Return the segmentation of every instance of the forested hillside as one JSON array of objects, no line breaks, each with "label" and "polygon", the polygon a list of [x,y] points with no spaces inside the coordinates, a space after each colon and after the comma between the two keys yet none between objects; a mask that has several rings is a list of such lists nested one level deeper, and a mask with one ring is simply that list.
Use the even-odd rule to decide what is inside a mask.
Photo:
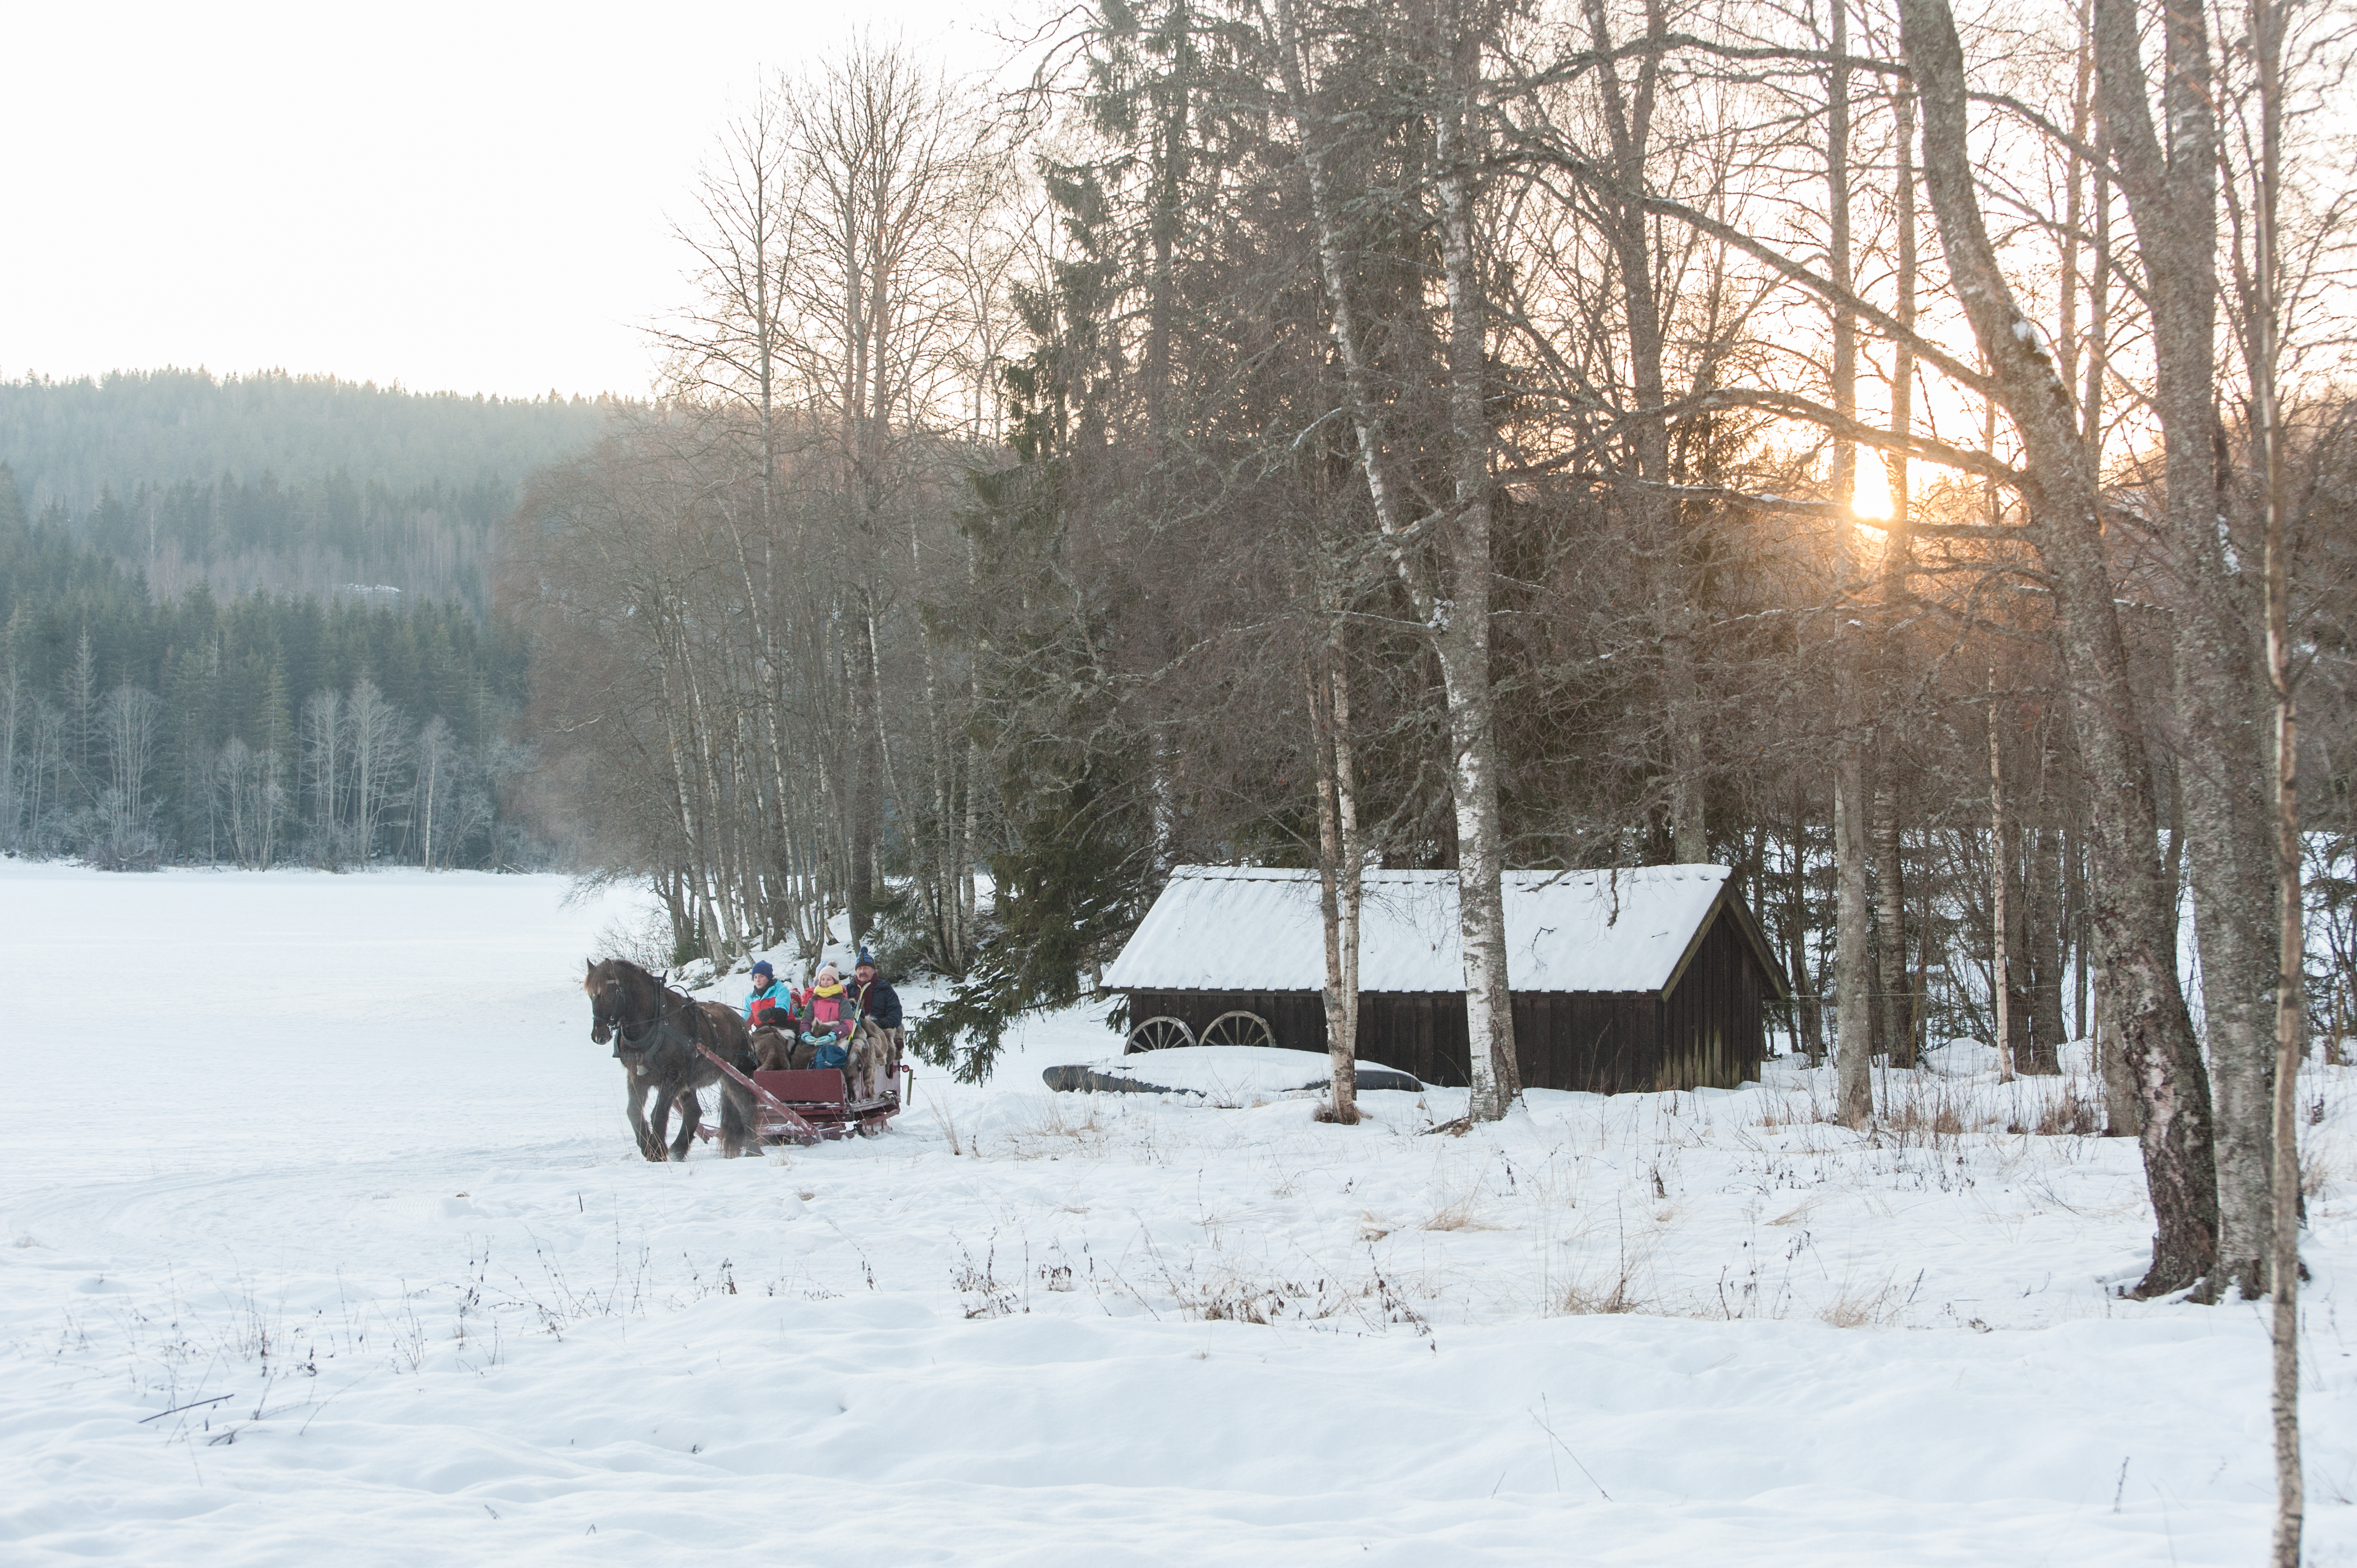
[{"label": "forested hillside", "polygon": [[500,814],[500,788],[523,759],[503,735],[524,681],[524,651],[456,599],[409,604],[253,592],[219,597],[201,582],[179,595],[152,595],[139,575],[56,523],[27,521],[10,470],[0,471],[0,849],[35,854],[78,854],[101,865],[138,868],[174,859],[264,866],[286,861],[336,866],[384,858],[430,865],[510,864],[534,854]]},{"label": "forested hillside", "polygon": [[414,598],[462,598],[480,612],[488,599],[481,559],[491,532],[513,508],[520,485],[535,469],[584,449],[611,411],[604,401],[551,396],[528,402],[408,392],[323,377],[268,372],[219,380],[200,371],[163,370],[66,381],[0,381],[0,460],[14,468],[27,511],[145,576],[156,593],[173,597],[201,581],[221,595],[258,588],[317,596],[394,590]]}]

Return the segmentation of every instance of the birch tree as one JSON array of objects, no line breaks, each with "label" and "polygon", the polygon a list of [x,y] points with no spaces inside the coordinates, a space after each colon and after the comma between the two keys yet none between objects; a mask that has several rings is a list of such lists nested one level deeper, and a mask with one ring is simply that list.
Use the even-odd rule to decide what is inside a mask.
[{"label": "birch tree", "polygon": [[1915,106],[1911,90],[1892,94],[1894,318],[1900,332],[1890,347],[1889,446],[1881,455],[1889,511],[1885,521],[1875,639],[1875,685],[1881,712],[1874,746],[1878,759],[1870,817],[1874,871],[1873,920],[1879,951],[1877,968],[1886,1004],[1885,1047],[1893,1067],[1913,1067],[1919,999],[1908,978],[1907,914],[1896,752],[1902,727],[1887,711],[1903,697],[1905,671],[1897,667],[1898,623],[1907,614],[1913,542],[1910,460],[1905,446],[1913,433],[1915,360],[1911,337],[1917,327],[1920,267],[1915,167]]},{"label": "birch tree", "polygon": [[345,799],[346,760],[342,693],[326,687],[305,700],[301,715],[302,789],[310,800],[314,832],[323,865],[340,865],[345,856],[342,810]]},{"label": "birch tree", "polygon": [[2154,8],[2162,44],[2158,70],[2147,74],[2139,42],[2146,13],[2136,0],[2093,0],[2093,56],[2115,167],[2135,231],[2134,264],[2152,317],[2155,412],[2162,431],[2167,528],[2176,553],[2177,768],[2182,784],[2215,1122],[2221,1289],[2231,1283],[2247,1295],[2263,1294],[2269,1231],[2272,942],[2262,713],[2264,700],[2244,591],[2222,553],[2216,442],[2218,134],[2212,50],[2204,6],[2164,4]]},{"label": "birch tree", "polygon": [[2021,441],[2026,462],[2018,482],[2029,513],[2029,532],[2054,590],[2061,653],[2071,682],[2078,752],[2102,809],[2090,837],[2097,871],[2092,919],[2097,953],[2114,993],[2114,1016],[2143,1105],[2142,1152],[2158,1224],[2151,1266],[2138,1289],[2153,1295],[2201,1282],[2215,1263],[2217,1195],[2207,1083],[2175,964],[2176,918],[2157,860],[2158,823],[2149,757],[2104,558],[2097,480],[2081,436],[2070,391],[1998,263],[1975,185],[1964,52],[1946,0],[1900,0],[1903,44],[1921,102],[1923,177],[1956,296],[1989,369],[1987,393],[2004,408]]},{"label": "birch tree", "polygon": [[[879,887],[875,856],[886,798],[901,800],[884,701],[883,623],[895,608],[893,555],[914,581],[929,571],[920,501],[927,478],[923,453],[962,413],[966,343],[960,309],[974,295],[955,250],[985,169],[977,156],[976,126],[944,82],[904,49],[861,44],[788,89],[790,138],[796,165],[794,221],[804,252],[788,281],[793,313],[790,341],[800,383],[823,435],[845,544],[836,585],[844,598],[840,640],[851,673],[848,819],[853,932],[865,933]],[[948,740],[940,710],[943,692],[928,634],[919,628],[920,657],[926,672],[926,766],[943,780],[933,793],[945,800]],[[957,813],[948,811],[940,830],[953,832]]]},{"label": "birch tree", "polygon": [[347,737],[344,748],[350,770],[349,796],[352,813],[351,832],[355,853],[364,862],[374,853],[381,826],[392,800],[404,760],[402,718],[372,680],[364,675],[355,681],[342,711]]},{"label": "birch tree", "polygon": [[1339,1124],[1357,1123],[1355,1072],[1360,993],[1360,937],[1365,858],[1361,832],[1349,672],[1344,651],[1343,622],[1321,563],[1318,595],[1321,634],[1314,640],[1305,674],[1318,793],[1318,859],[1325,964],[1323,995],[1329,1070],[1329,1101],[1324,1115]]},{"label": "birch tree", "polygon": [[[1838,1074],[1842,1120],[1852,1127],[1864,1127],[1872,1116],[1871,1056],[1876,1047],[1877,962],[1870,943],[1869,859],[1872,854],[1867,703],[1874,646],[1867,628],[1845,611],[1837,611],[1848,653],[1839,675],[1844,695],[1834,774],[1837,877]],[[1830,0],[1825,110],[1825,160],[1829,279],[1843,295],[1853,291],[1850,177],[1852,167],[1848,0]],[[1830,488],[1834,503],[1851,510],[1845,536],[1844,589],[1863,572],[1863,542],[1853,502],[1857,481],[1857,443],[1838,427],[1834,435]],[[1857,329],[1852,313],[1836,303],[1832,313],[1831,406],[1840,424],[1853,424],[1857,416]]]},{"label": "birch tree", "polygon": [[1478,108],[1488,16],[1480,5],[1448,0],[1415,10],[1397,42],[1425,85],[1447,319],[1435,327],[1444,344],[1448,501],[1414,516],[1402,457],[1372,359],[1370,325],[1361,320],[1361,294],[1348,259],[1345,207],[1358,198],[1338,177],[1339,124],[1315,76],[1318,59],[1291,0],[1270,0],[1271,43],[1308,181],[1329,331],[1343,370],[1347,415],[1356,435],[1358,459],[1383,548],[1439,662],[1449,729],[1450,791],[1455,805],[1461,947],[1466,983],[1473,1120],[1501,1119],[1520,1090],[1506,970],[1493,703],[1490,674],[1491,464],[1493,435],[1483,392],[1486,288],[1476,250],[1476,206],[1487,134]]}]

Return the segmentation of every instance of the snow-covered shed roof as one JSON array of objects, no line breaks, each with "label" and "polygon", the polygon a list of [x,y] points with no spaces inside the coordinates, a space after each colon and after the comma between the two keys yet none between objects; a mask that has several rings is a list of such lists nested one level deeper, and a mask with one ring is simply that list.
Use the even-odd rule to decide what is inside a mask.
[{"label": "snow-covered shed roof", "polygon": [[[1517,871],[1503,874],[1509,986],[1517,993],[1667,992],[1729,891],[1730,871],[1716,865],[1682,865],[1581,872]],[[1106,989],[1124,990],[1316,991],[1324,984],[1324,942],[1318,876],[1315,871],[1220,866],[1180,866],[1101,982]],[[1374,871],[1363,877],[1360,985],[1366,992],[1461,992],[1457,874],[1442,871]],[[1738,901],[1735,916],[1771,975],[1777,969]]]}]

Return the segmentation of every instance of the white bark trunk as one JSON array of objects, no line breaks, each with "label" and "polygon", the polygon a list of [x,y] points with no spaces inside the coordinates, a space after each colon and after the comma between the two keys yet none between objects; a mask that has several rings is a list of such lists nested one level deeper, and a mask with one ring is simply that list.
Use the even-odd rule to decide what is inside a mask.
[{"label": "white bark trunk", "polygon": [[1992,929],[1991,991],[2000,1083],[2013,1081],[2017,1073],[2010,1005],[2012,993],[2008,892],[2010,880],[2009,839],[2003,779],[2001,741],[1994,674],[1992,671],[1988,746],[1991,812],[1990,843]]},{"label": "white bark trunk", "polygon": [[1480,389],[1487,339],[1482,295],[1472,243],[1472,180],[1480,159],[1467,145],[1480,42],[1460,29],[1445,43],[1444,100],[1437,121],[1443,258],[1448,305],[1448,344],[1453,502],[1430,523],[1448,573],[1441,582],[1427,581],[1403,506],[1408,492],[1392,477],[1393,461],[1358,320],[1322,123],[1309,101],[1302,47],[1290,0],[1273,0],[1276,51],[1303,151],[1330,321],[1371,500],[1390,560],[1432,642],[1441,668],[1452,751],[1450,779],[1458,833],[1460,921],[1468,1016],[1471,1114],[1477,1121],[1501,1118],[1519,1090],[1505,959],[1492,710],[1489,673],[1490,426]]},{"label": "white bark trunk", "polygon": [[1841,1118],[1848,1127],[1865,1128],[1872,1117],[1871,1056],[1874,1042],[1867,922],[1867,864],[1868,849],[1865,808],[1864,762],[1855,743],[1845,741],[1835,765],[1835,809],[1838,890],[1836,971],[1839,999],[1836,1053]]}]

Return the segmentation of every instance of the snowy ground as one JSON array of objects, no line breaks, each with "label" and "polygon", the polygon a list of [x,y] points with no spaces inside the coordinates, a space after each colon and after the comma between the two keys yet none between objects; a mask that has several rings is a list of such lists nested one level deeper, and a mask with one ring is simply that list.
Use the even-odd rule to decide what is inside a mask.
[{"label": "snowy ground", "polygon": [[[2137,1273],[2149,1227],[2129,1142],[2037,1133],[2061,1088],[1926,1072],[1884,1085],[1900,1129],[1864,1139],[1818,1120],[1830,1085],[1788,1069],[1747,1091],[1610,1099],[1534,1092],[1526,1113],[1458,1139],[1423,1131],[1462,1112],[1462,1093],[1369,1094],[1370,1126],[1318,1126],[1308,1099],[1048,1095],[1041,1066],[1103,1057],[1112,1037],[1086,1010],[1037,1023],[989,1087],[919,1079],[919,1107],[887,1138],[763,1159],[647,1165],[628,1143],[614,1065],[588,1041],[577,968],[620,904],[566,905],[556,879],[419,874],[117,876],[0,861],[1,1058],[14,1101],[0,1212],[0,1560],[227,1562],[1015,1563],[2230,1563],[2259,1559],[2270,1495],[2261,1311],[2121,1302],[2107,1288]],[[2338,1071],[2318,1078],[2307,1348],[2311,1562],[2357,1563],[2357,1371],[2336,1288],[2351,1250],[2357,1103]]]}]

